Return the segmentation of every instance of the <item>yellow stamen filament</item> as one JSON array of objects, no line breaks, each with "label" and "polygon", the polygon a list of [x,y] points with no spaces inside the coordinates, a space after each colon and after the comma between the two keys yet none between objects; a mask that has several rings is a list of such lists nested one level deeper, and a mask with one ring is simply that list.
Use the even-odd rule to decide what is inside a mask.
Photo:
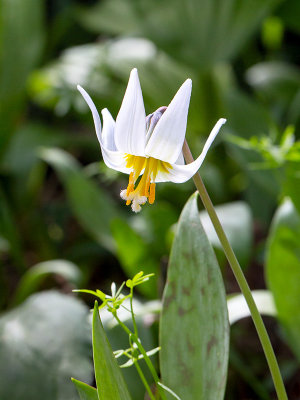
[{"label": "yellow stamen filament", "polygon": [[150,188],[149,203],[149,204],[153,204],[155,200],[155,183],[151,183]]},{"label": "yellow stamen filament", "polygon": [[[130,172],[128,185],[126,190],[122,190],[120,194],[123,199],[126,200],[126,205],[131,205],[133,211],[138,212],[141,210],[141,205],[149,201],[149,204],[153,204],[155,200],[155,181],[158,171],[166,173],[173,167],[169,163],[150,157],[144,157],[127,154],[126,157],[126,167],[132,169],[131,174]],[[135,186],[138,179],[142,172],[142,175],[136,187]]]}]

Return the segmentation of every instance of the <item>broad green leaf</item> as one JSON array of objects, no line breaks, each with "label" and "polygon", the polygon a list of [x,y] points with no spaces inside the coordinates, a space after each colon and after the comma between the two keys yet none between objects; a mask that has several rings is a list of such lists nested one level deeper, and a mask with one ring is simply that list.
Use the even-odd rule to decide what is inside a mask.
[{"label": "broad green leaf", "polygon": [[[249,308],[243,295],[241,294],[230,295],[227,301],[229,321],[231,325],[243,318],[251,316]],[[255,290],[251,292],[257,307],[260,314],[270,316],[276,316],[277,314],[272,293],[266,290]]]},{"label": "broad green leaf", "polygon": [[[227,236],[239,261],[243,267],[247,266],[251,252],[252,242],[252,220],[251,211],[248,205],[243,202],[234,202],[214,207]],[[212,223],[206,211],[201,211],[200,216],[202,225],[208,238],[214,247],[222,251],[222,248]]]},{"label": "broad green leaf", "polygon": [[186,204],[181,214],[171,252],[166,286],[164,291],[163,304],[160,326],[160,340],[161,350],[160,359],[162,382],[172,390],[181,398],[185,400],[192,399],[219,400],[223,399],[226,381],[229,344],[229,331],[226,298],[222,277],[216,258],[201,223],[197,203],[197,196],[195,193]]},{"label": "broad green leaf", "polygon": [[69,154],[62,150],[54,148],[45,148],[40,151],[41,158],[51,165],[57,172],[66,190],[70,205],[81,226],[96,240],[104,247],[113,251],[114,245],[110,233],[110,225],[112,218],[117,217],[117,210],[113,201],[103,190],[84,174],[76,160]]},{"label": "broad green leaf", "polygon": [[74,285],[74,284],[78,287],[80,282],[82,278],[80,269],[73,263],[69,261],[65,260],[52,260],[39,263],[30,268],[22,277],[17,288],[15,295],[15,303],[20,303],[33,292],[36,291],[39,286],[49,275],[54,274],[59,275],[67,281]]},{"label": "broad green leaf", "polygon": [[79,394],[81,400],[98,400],[98,396],[97,391],[96,389],[84,383],[73,378],[72,377],[72,382],[74,383]]},{"label": "broad green leaf", "polygon": [[75,388],[70,379],[71,375],[88,382],[92,382],[92,364],[90,359],[91,345],[88,317],[89,313],[87,307],[73,297],[53,291],[36,294],[30,297],[20,306],[5,314],[0,319],[0,400],[74,400],[77,396]]},{"label": "broad green leaf", "polygon": [[93,317],[93,350],[95,374],[99,400],[129,400],[131,399],[121,371],[114,356],[100,320],[97,300],[95,303]]},{"label": "broad green leaf", "polygon": [[300,302],[300,215],[291,201],[286,199],[276,212],[273,220],[269,237],[266,258],[266,272],[267,284],[273,295],[279,319],[286,333],[288,342],[300,361],[300,344],[299,340],[300,334],[300,313],[299,315]]}]

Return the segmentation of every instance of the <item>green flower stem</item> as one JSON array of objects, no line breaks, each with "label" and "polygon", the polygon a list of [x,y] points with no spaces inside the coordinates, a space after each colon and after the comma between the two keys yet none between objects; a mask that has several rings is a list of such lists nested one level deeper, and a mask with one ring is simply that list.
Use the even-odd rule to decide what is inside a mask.
[{"label": "green flower stem", "polygon": [[[260,340],[262,346],[269,366],[277,395],[279,400],[288,400],[279,367],[267,332],[261,316],[259,312],[252,296],[251,291],[237,259],[229,242],[222,227],[210,198],[206,190],[205,186],[199,173],[196,173],[193,178],[196,187],[203,203],[214,226],[216,232],[228,261],[247,303]],[[187,163],[190,163],[194,161],[193,157],[186,141],[185,140],[183,147],[183,154]]]},{"label": "green flower stem", "polygon": [[119,324],[125,331],[129,336],[131,339],[137,346],[140,352],[143,356],[146,363],[150,371],[155,382],[161,396],[162,400],[166,400],[166,398],[164,390],[159,384],[158,386],[159,378],[155,369],[150,359],[138,338],[134,333],[130,331],[130,330],[118,317],[115,311],[113,315]]},{"label": "green flower stem", "polygon": [[155,400],[155,398],[147,381],[137,361],[134,361],[134,364],[141,379],[148,393],[151,400]]}]

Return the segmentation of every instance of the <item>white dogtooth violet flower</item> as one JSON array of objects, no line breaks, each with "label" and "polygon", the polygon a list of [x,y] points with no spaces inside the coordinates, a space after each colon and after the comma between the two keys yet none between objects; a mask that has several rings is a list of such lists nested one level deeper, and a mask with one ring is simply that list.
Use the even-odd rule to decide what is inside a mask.
[{"label": "white dogtooth violet flower", "polygon": [[120,193],[121,198],[125,200],[127,205],[131,204],[132,210],[137,213],[141,210],[141,206],[148,201],[151,205],[155,199],[155,184],[159,182],[166,182],[183,183],[192,177],[199,169],[210,147],[221,127],[227,120],[219,119],[210,134],[199,157],[194,162],[185,165],[183,160],[182,149],[185,136],[192,85],[191,79],[187,79],[178,90],[168,107],[161,107],[146,117],[143,99],[137,69],[132,69],[127,88],[115,122],[107,109],[102,109],[103,126],[102,130],[100,117],[92,100],[85,90],[78,85],[78,89],[87,103],[92,113],[97,136],[99,141],[104,161],[109,168],[129,174],[129,182],[127,188]]}]

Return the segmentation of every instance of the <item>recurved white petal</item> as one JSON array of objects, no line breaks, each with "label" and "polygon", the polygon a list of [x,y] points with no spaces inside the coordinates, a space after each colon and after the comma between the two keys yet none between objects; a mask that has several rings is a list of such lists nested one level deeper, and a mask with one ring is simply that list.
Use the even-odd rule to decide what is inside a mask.
[{"label": "recurved white petal", "polygon": [[179,89],[173,99],[155,127],[153,132],[146,145],[145,151],[146,155],[171,163],[175,163],[181,152],[186,130],[188,112],[192,87],[192,83],[191,79],[187,79]]},{"label": "recurved white petal", "polygon": [[134,155],[144,156],[146,129],[146,117],[141,87],[140,84],[137,70],[136,68],[131,71],[129,80],[119,113],[116,119],[115,134],[115,141],[117,149],[122,152]]},{"label": "recurved white petal", "polygon": [[95,127],[96,133],[98,140],[100,143],[100,145],[102,141],[101,136],[101,129],[102,129],[101,125],[101,121],[97,110],[96,107],[91,98],[85,90],[79,85],[77,85],[77,88],[82,95],[84,99],[88,105],[92,113]]},{"label": "recurved white petal", "polygon": [[114,136],[115,122],[108,109],[106,108],[101,111],[103,122],[102,138],[103,144],[106,148],[113,151],[117,151],[117,149],[115,143]]},{"label": "recurved white petal", "polygon": [[[118,151],[114,151],[108,148],[105,144],[102,138],[101,133],[101,121],[97,110],[91,98],[88,94],[82,87],[78,85],[77,87],[87,103],[92,113],[96,131],[97,137],[100,145],[103,158],[104,162],[108,167],[124,173],[130,173],[130,170],[126,166],[126,162],[124,153]],[[104,132],[105,140],[109,142],[108,137],[110,137],[113,126],[113,120],[111,116],[108,111],[104,113],[104,127],[107,132]]]},{"label": "recurved white petal", "polygon": [[189,164],[183,165],[176,164],[172,164],[172,168],[167,172],[158,172],[157,176],[155,180],[157,182],[165,182],[170,181],[176,183],[182,183],[190,179],[198,170],[202,164],[210,147],[218,133],[221,127],[227,120],[222,118],[218,120],[218,121],[211,132],[209,136],[199,157],[193,162]]}]

